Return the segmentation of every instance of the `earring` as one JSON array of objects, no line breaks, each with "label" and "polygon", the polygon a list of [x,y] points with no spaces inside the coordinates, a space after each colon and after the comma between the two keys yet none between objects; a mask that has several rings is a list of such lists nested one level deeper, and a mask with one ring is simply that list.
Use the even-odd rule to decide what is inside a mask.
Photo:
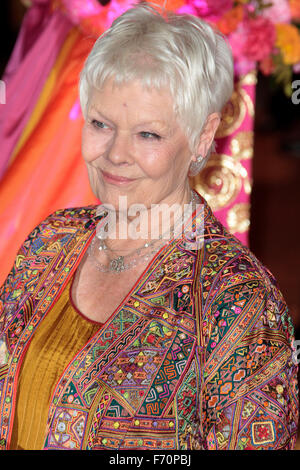
[{"label": "earring", "polygon": [[201,170],[203,167],[205,162],[205,158],[202,155],[198,155],[196,158],[196,162],[191,162],[189,170],[189,176],[192,177],[196,176]]}]

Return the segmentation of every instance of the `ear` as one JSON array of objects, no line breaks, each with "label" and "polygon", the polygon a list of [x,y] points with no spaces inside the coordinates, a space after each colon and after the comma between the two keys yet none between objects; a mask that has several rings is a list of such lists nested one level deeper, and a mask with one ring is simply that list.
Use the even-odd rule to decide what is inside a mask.
[{"label": "ear", "polygon": [[221,119],[220,113],[211,113],[208,117],[201,133],[199,142],[196,150],[196,154],[192,156],[192,160],[195,161],[197,160],[197,156],[200,155],[204,158],[207,154],[213,142],[215,134],[219,126]]}]

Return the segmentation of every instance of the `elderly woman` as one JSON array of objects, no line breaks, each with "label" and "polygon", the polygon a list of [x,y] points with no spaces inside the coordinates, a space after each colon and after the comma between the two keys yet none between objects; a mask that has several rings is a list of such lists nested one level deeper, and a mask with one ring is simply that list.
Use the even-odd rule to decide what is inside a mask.
[{"label": "elderly woman", "polygon": [[[1,447],[7,449],[292,449],[295,442],[297,426],[297,368],[293,354],[293,330],[286,306],[273,277],[244,246],[219,223],[202,197],[190,189],[188,177],[201,169],[210,153],[223,106],[232,93],[233,67],[230,51],[223,38],[206,23],[195,17],[160,13],[148,6],[141,4],[124,13],[96,42],[83,70],[80,83],[80,98],[85,121],[82,138],[82,153],[87,166],[91,186],[102,205],[60,210],[51,215],[32,232],[22,246],[1,293],[0,380],[1,406]],[[169,225],[163,223],[168,214]]]}]

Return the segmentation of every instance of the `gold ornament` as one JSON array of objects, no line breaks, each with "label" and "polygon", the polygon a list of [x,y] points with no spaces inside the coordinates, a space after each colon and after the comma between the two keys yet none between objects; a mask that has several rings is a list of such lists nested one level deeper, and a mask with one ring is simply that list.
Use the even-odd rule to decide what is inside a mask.
[{"label": "gold ornament", "polygon": [[193,187],[206,199],[212,210],[217,210],[223,208],[232,203],[239,193],[242,187],[243,182],[248,189],[250,184],[246,168],[237,160],[236,160],[231,156],[223,154],[212,154],[205,167],[193,180]]},{"label": "gold ornament", "polygon": [[239,81],[239,85],[242,86],[246,85],[247,86],[252,86],[257,84],[257,74],[256,70],[254,70],[245,75],[240,77]]},{"label": "gold ornament", "polygon": [[231,233],[237,233],[235,232],[243,233],[249,230],[250,222],[250,203],[237,203],[228,211],[227,216],[227,224],[229,229]]},{"label": "gold ornament", "polygon": [[247,109],[246,104],[242,98],[241,91],[238,87],[233,93],[228,103],[222,108],[221,122],[216,134],[216,139],[226,137],[232,134],[236,130],[240,127],[245,117]]},{"label": "gold ornament", "polygon": [[244,88],[242,88],[243,81],[240,81],[235,84],[235,88],[230,99],[227,104],[223,107],[221,115],[221,122],[216,134],[216,138],[223,138],[229,136],[240,127],[242,123],[245,118],[247,111],[252,118],[254,117],[254,105],[251,97]]},{"label": "gold ornament", "polygon": [[231,141],[230,146],[231,152],[233,157],[239,160],[244,159],[248,159],[252,158],[253,154],[253,131],[242,131],[237,134],[234,137]]}]

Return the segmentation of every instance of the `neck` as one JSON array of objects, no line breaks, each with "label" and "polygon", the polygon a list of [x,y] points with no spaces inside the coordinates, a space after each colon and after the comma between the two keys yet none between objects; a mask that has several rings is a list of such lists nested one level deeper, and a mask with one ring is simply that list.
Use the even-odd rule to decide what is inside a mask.
[{"label": "neck", "polygon": [[183,190],[181,194],[173,195],[157,204],[134,213],[129,210],[125,212],[117,211],[109,212],[107,217],[102,221],[97,228],[97,236],[105,240],[105,244],[108,250],[113,251],[115,256],[125,256],[134,250],[142,247],[146,244],[153,244],[163,240],[168,241],[173,235],[173,228],[179,225],[181,230],[184,215],[191,200],[192,191],[189,186]]}]

